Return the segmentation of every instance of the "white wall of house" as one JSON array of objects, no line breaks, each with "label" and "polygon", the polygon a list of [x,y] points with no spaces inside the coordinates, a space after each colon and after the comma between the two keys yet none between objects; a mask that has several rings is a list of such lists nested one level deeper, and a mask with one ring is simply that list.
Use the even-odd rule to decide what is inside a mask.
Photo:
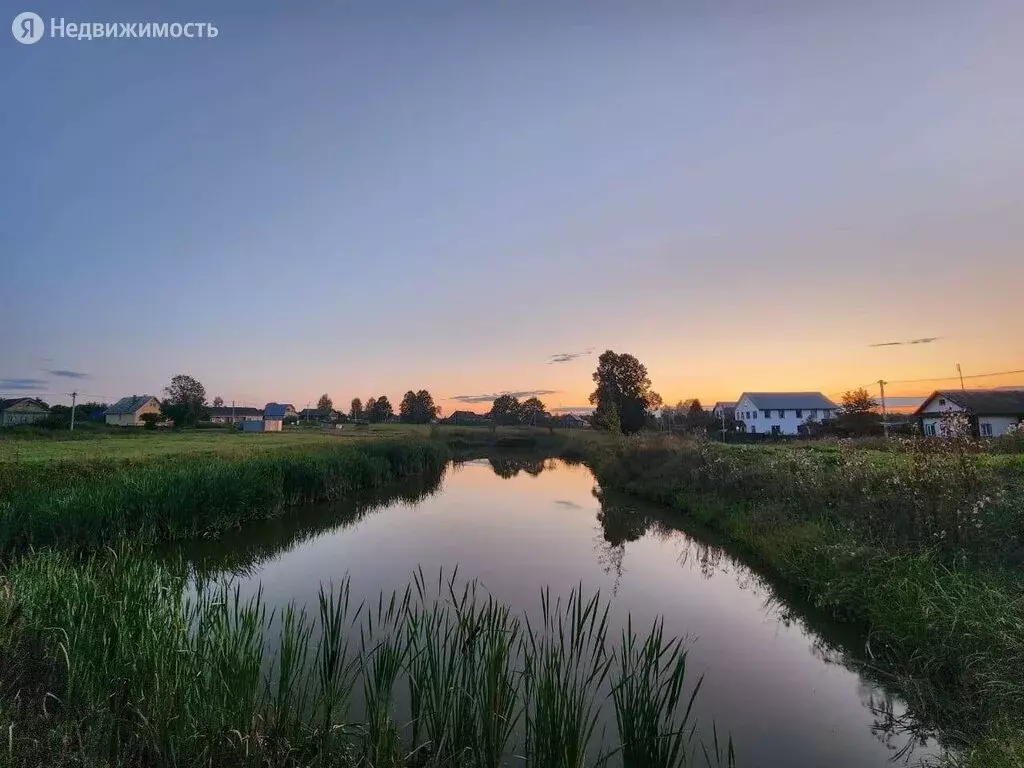
[{"label": "white wall of house", "polygon": [[998,416],[982,416],[978,418],[979,426],[979,432],[982,437],[998,437],[1006,434],[1009,428],[1019,422],[1016,417]]},{"label": "white wall of house", "polygon": [[965,409],[944,398],[937,397],[926,403],[923,409],[923,413],[932,413],[939,414],[959,412],[963,412]]},{"label": "white wall of house", "polygon": [[774,432],[785,435],[799,435],[799,427],[813,417],[819,422],[836,417],[836,409],[773,409],[769,412],[759,409],[748,397],[743,397],[738,403],[736,409],[736,420],[745,424],[747,433],[770,434]]}]

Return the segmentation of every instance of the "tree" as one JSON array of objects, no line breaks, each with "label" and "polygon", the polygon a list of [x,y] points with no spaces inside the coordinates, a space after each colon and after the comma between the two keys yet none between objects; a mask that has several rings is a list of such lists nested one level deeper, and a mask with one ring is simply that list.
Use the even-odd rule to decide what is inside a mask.
[{"label": "tree", "polygon": [[403,397],[399,410],[401,420],[406,423],[425,424],[433,420],[437,415],[440,409],[435,405],[431,394],[426,390],[421,389],[417,392],[407,391]]},{"label": "tree", "polygon": [[222,397],[218,396],[214,398],[212,403],[213,407],[221,407],[225,404]]},{"label": "tree", "polygon": [[370,422],[378,423],[388,421],[393,415],[393,409],[391,404],[386,395],[382,395],[375,399],[371,398],[367,404],[367,414]]},{"label": "tree", "polygon": [[704,409],[699,400],[695,398],[689,402],[684,419],[685,428],[689,431],[706,431],[711,426],[712,416]]},{"label": "tree", "polygon": [[330,414],[333,410],[333,400],[325,393],[320,396],[317,405],[317,410],[322,413]]},{"label": "tree", "polygon": [[490,415],[493,424],[504,425],[514,425],[520,423],[521,413],[521,405],[517,397],[507,394],[500,396],[493,401]]},{"label": "tree", "polygon": [[588,401],[595,406],[595,424],[606,425],[599,428],[612,428],[617,420],[622,432],[629,434],[639,431],[646,423],[650,410],[662,404],[661,396],[651,390],[651,383],[646,368],[633,356],[625,353],[619,354],[607,349],[599,358],[598,366],[592,377],[597,386]]},{"label": "tree", "polygon": [[363,418],[363,405],[359,397],[352,399],[350,406],[350,418],[354,421],[359,420]]},{"label": "tree", "polygon": [[881,433],[882,429],[879,421],[878,404],[864,388],[854,389],[843,394],[838,414],[837,425],[840,431],[846,434],[856,436],[869,435]]},{"label": "tree", "polygon": [[176,427],[193,425],[206,415],[205,411],[206,397],[205,389],[201,383],[190,375],[180,374],[172,377],[170,384],[164,388],[165,397],[161,406],[162,411],[166,417],[173,421]]},{"label": "tree", "polygon": [[545,404],[538,397],[531,397],[521,403],[519,407],[519,414],[521,423],[537,426],[542,426],[546,424],[550,418],[550,414],[546,410]]}]

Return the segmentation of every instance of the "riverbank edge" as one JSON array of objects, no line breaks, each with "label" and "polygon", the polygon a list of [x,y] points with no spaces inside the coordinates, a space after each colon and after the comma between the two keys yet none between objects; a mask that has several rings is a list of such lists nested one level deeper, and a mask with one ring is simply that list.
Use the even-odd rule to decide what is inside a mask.
[{"label": "riverbank edge", "polygon": [[146,546],[159,542],[222,534],[254,520],[274,518],[296,505],[342,499],[354,493],[381,487],[410,477],[441,473],[454,454],[449,444],[434,440],[380,440],[243,456],[194,456],[170,462],[155,461],[106,474],[68,487],[36,488],[0,502],[0,551],[8,557],[34,549],[52,547],[91,550],[131,538]]},{"label": "riverbank edge", "polygon": [[[867,655],[873,659],[875,668],[925,721],[936,722],[958,747],[948,755],[946,765],[962,768],[1020,768],[1024,763],[1024,703],[1017,694],[1024,685],[1024,638],[1000,635],[997,619],[1005,608],[1020,611],[1021,599],[1013,595],[999,572],[947,568],[928,555],[894,556],[870,550],[844,531],[815,522],[786,522],[785,502],[769,499],[753,503],[728,498],[725,493],[683,489],[661,477],[645,477],[620,460],[621,452],[611,446],[589,445],[583,455],[601,486],[667,507],[723,537],[737,552],[838,620],[858,623],[868,628]],[[964,632],[987,627],[992,630],[966,644]],[[1003,674],[1014,678],[1004,686]],[[943,699],[961,697],[956,703]]]}]

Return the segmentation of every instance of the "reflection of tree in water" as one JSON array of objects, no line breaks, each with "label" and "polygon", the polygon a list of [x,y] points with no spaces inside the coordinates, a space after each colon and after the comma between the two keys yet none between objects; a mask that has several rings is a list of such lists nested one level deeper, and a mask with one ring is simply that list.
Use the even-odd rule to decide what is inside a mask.
[{"label": "reflection of tree in water", "polygon": [[623,573],[623,563],[626,543],[640,539],[646,532],[651,523],[650,519],[639,510],[637,506],[626,497],[610,494],[595,486],[592,494],[601,504],[597,519],[601,526],[602,535],[595,539],[595,548],[598,561],[605,573],[614,573],[613,594],[617,594]]},{"label": "reflection of tree in water", "polygon": [[488,460],[495,474],[505,479],[515,478],[521,471],[535,477],[542,473],[548,467],[546,459],[528,456],[506,455],[490,455]]}]

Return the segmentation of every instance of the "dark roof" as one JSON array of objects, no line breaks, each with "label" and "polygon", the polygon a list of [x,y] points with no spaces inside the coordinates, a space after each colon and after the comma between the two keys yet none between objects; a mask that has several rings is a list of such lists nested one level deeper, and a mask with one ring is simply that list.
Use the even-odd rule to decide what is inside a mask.
[{"label": "dark roof", "polygon": [[819,392],[744,392],[740,399],[748,398],[758,410],[794,409],[837,409],[838,405]]},{"label": "dark roof", "polygon": [[737,402],[725,401],[717,401],[712,407],[712,409],[718,408],[720,407],[724,409],[735,409],[737,405]]},{"label": "dark roof", "polygon": [[155,398],[150,395],[134,395],[121,398],[104,412],[105,415],[119,415],[132,414],[136,412],[142,407]]},{"label": "dark roof", "polygon": [[212,417],[231,417],[233,412],[235,416],[256,416],[263,415],[259,408],[251,407],[244,407],[218,406],[211,406],[206,408],[207,413]]},{"label": "dark roof", "polygon": [[942,397],[961,407],[973,415],[1024,415],[1024,389],[1008,390],[943,390],[935,391],[917,410],[914,415],[920,415],[924,413],[924,409],[935,397]]},{"label": "dark roof", "polygon": [[0,411],[6,410],[8,408],[19,403],[25,402],[35,404],[44,410],[49,410],[49,406],[36,398],[25,397],[21,398],[0,399]]},{"label": "dark roof", "polygon": [[264,418],[269,419],[282,419],[286,416],[289,409],[294,410],[293,406],[288,403],[279,403],[274,402],[270,403],[267,403],[264,409]]}]

